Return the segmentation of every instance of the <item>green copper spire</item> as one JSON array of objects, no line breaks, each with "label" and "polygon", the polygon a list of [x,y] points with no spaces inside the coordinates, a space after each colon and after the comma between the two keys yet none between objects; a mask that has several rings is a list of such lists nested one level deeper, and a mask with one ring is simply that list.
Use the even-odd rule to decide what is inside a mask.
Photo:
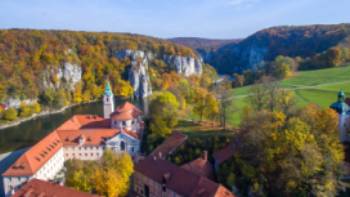
[{"label": "green copper spire", "polygon": [[338,101],[340,102],[344,102],[345,100],[345,94],[343,90],[340,90],[338,93]]},{"label": "green copper spire", "polygon": [[338,93],[338,98],[337,102],[333,103],[330,107],[331,108],[338,112],[340,114],[344,114],[349,112],[350,108],[345,101],[345,95],[344,91],[340,90]]},{"label": "green copper spire", "polygon": [[111,91],[111,87],[109,81],[107,81],[105,85],[105,90],[104,94],[108,96],[112,96],[113,94],[112,89]]}]

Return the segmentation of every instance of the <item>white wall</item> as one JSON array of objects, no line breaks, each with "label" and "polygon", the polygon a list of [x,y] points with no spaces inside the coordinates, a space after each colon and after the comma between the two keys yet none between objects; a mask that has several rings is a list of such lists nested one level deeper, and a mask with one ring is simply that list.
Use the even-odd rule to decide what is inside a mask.
[{"label": "white wall", "polygon": [[[126,152],[130,154],[131,155],[136,155],[140,150],[140,141],[136,139],[134,139],[124,134],[120,134],[106,141],[106,147],[116,152]],[[125,144],[125,151],[121,150],[121,143],[124,142]]]},{"label": "white wall", "polygon": [[3,177],[4,189],[5,195],[10,197],[11,193],[12,188],[13,189],[17,190],[23,183],[30,179],[35,178],[43,180],[49,180],[53,179],[56,174],[64,167],[64,161],[63,148],[60,148],[38,171],[32,176],[9,177]]},{"label": "white wall", "polygon": [[104,150],[102,145],[98,146],[91,146],[83,145],[81,146],[66,146],[64,149],[64,156],[65,160],[73,159],[86,160],[96,160],[100,159],[103,154],[103,152]]},{"label": "white wall", "polygon": [[104,95],[103,100],[103,109],[104,117],[105,119],[109,119],[110,117],[110,115],[113,111],[114,113],[114,99],[113,95],[110,96]]}]

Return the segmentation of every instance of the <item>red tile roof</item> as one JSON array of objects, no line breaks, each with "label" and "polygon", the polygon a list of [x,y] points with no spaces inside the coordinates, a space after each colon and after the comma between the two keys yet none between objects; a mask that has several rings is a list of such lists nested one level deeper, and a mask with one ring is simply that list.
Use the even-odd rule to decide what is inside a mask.
[{"label": "red tile roof", "polygon": [[234,155],[235,151],[235,147],[237,142],[231,142],[223,148],[213,153],[213,157],[217,164],[220,164],[229,159]]},{"label": "red tile roof", "polygon": [[56,131],[54,131],[45,137],[27,151],[15,161],[15,163],[10,166],[3,174],[3,176],[28,176],[32,175],[40,168],[63,146],[61,141]]},{"label": "red tile roof", "polygon": [[142,111],[135,106],[129,102],[125,102],[122,106],[118,107],[111,115],[111,119],[116,120],[123,120],[121,121],[134,119],[136,118],[142,114]]},{"label": "red tile roof", "polygon": [[104,141],[105,139],[110,138],[120,133],[117,129],[92,129],[90,130],[59,130],[57,131],[58,135],[64,146],[74,146],[79,145],[79,139],[82,138],[83,140],[83,145],[92,146],[96,146],[101,145]]},{"label": "red tile roof", "polygon": [[1,110],[5,110],[9,107],[5,104],[0,104],[0,108]]},{"label": "red tile roof", "polygon": [[206,177],[210,179],[213,179],[214,177],[213,166],[207,158],[203,158],[203,156],[192,161],[182,165],[181,168],[185,169],[197,175]]},{"label": "red tile roof", "polygon": [[109,128],[110,126],[110,121],[105,119],[102,117],[95,115],[74,115],[73,117],[66,121],[60,126],[56,129],[59,130],[74,130],[83,129],[102,128]]},{"label": "red tile roof", "polygon": [[160,156],[163,158],[167,155],[172,153],[175,149],[181,145],[187,140],[187,136],[179,132],[173,132],[166,140],[153,151],[150,155],[159,157]]},{"label": "red tile roof", "polygon": [[234,195],[229,191],[225,188],[219,184],[212,181],[205,177],[194,174],[169,162],[169,161],[161,159],[155,159],[152,157],[147,157],[147,158],[138,162],[135,166],[135,171],[142,174],[147,177],[161,184],[165,184],[166,187],[174,191],[178,194],[184,196],[194,197],[201,196],[205,197],[208,196],[233,197]]},{"label": "red tile roof", "polygon": [[3,176],[29,176],[35,174],[61,147],[66,146],[77,146],[79,143],[79,139],[82,138],[84,146],[97,146],[102,144],[106,138],[110,138],[120,133],[117,129],[105,128],[88,128],[90,127],[82,128],[97,121],[101,121],[100,117],[95,118],[84,115],[76,115],[67,121],[56,130],[52,132],[38,142],[34,145],[20,157],[6,170]]},{"label": "red tile roof", "polygon": [[12,197],[96,197],[99,195],[95,195],[83,192],[77,191],[73,189],[44,181],[36,179],[32,179],[20,188]]},{"label": "red tile roof", "polygon": [[[79,144],[79,139],[83,138],[83,145],[92,146],[97,146],[102,144],[106,138],[110,138],[120,133],[119,130],[110,128],[110,120],[94,115],[74,115],[73,117],[66,121],[54,131],[42,139],[36,144],[34,145],[20,157],[5,171],[4,176],[27,176],[35,174],[37,170],[41,168],[62,146],[75,146]],[[118,110],[123,111],[132,108],[135,110],[139,110],[130,103],[126,103]],[[138,140],[140,137],[137,133],[130,131],[122,131]]]}]

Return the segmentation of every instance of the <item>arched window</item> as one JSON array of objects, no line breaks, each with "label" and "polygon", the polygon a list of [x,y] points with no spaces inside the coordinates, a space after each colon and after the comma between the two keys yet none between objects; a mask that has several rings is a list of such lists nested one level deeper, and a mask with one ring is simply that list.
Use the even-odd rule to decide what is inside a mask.
[{"label": "arched window", "polygon": [[120,146],[121,146],[121,150],[124,151],[125,151],[126,145],[124,141],[121,141]]}]

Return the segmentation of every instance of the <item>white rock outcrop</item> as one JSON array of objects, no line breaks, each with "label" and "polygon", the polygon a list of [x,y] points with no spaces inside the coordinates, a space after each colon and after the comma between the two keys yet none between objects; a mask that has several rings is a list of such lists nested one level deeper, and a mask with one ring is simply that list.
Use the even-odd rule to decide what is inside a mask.
[{"label": "white rock outcrop", "polygon": [[127,49],[129,50],[120,51],[116,52],[115,56],[120,59],[128,58],[132,61],[131,62],[130,68],[128,72],[128,80],[132,86],[134,91],[134,96],[137,98],[145,98],[151,95],[152,93],[152,89],[150,79],[148,72],[148,68],[149,60],[153,59],[153,57],[154,57],[152,53],[146,53],[143,51],[138,50],[136,51],[131,50]]},{"label": "white rock outcrop", "polygon": [[82,75],[82,70],[81,66],[77,64],[73,64],[68,62],[65,62],[58,70],[57,76],[58,78],[69,86],[70,90],[74,90],[74,86],[79,82],[81,81]]},{"label": "white rock outcrop", "polygon": [[4,104],[9,108],[14,108],[18,109],[22,103],[26,104],[27,105],[31,105],[37,102],[37,99],[26,99],[22,100],[18,98],[13,98],[11,97],[6,100]]},{"label": "white rock outcrop", "polygon": [[200,75],[202,72],[202,66],[203,62],[202,59],[196,59],[192,57],[177,56],[171,55],[164,55],[164,56],[163,60],[169,65],[171,69],[175,70],[177,73],[182,74],[185,76],[198,75]]},{"label": "white rock outcrop", "polygon": [[203,62],[202,59],[197,59],[192,57],[188,57],[172,55],[163,55],[155,54],[151,52],[147,52],[140,50],[135,50],[128,49],[115,52],[115,56],[119,59],[129,58],[131,61],[130,69],[128,73],[128,79],[133,87],[134,89],[134,94],[136,98],[146,98],[152,94],[152,89],[150,79],[148,72],[148,66],[150,61],[156,58],[163,60],[168,65],[170,69],[175,70],[176,72],[185,76],[196,75],[200,75],[202,72],[202,66]]},{"label": "white rock outcrop", "polygon": [[[49,69],[45,71],[42,77],[43,83],[42,81],[43,89],[52,88],[58,89],[59,88],[63,86],[67,88],[72,91],[77,83],[81,81],[82,77],[82,69],[80,65],[78,64],[74,64],[69,62],[65,62],[56,69]],[[53,81],[52,79],[53,77],[51,76],[55,76],[54,78],[58,80]]]}]

